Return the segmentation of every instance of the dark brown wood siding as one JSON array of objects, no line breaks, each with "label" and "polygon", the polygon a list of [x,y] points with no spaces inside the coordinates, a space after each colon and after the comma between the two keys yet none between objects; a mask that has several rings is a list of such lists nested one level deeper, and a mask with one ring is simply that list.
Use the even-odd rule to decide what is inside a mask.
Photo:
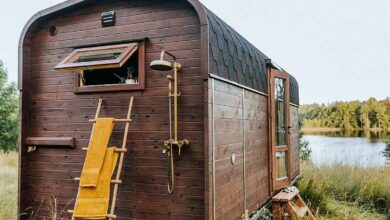
[{"label": "dark brown wood siding", "polygon": [[[71,179],[80,175],[85,155],[81,148],[87,146],[92,126],[86,122],[94,116],[99,97],[103,97],[104,101],[101,116],[125,117],[130,95],[135,97],[134,109],[128,139],[129,152],[126,156],[123,174],[123,183],[120,187],[117,205],[117,219],[204,219],[204,132],[204,110],[203,105],[204,81],[201,72],[200,50],[201,46],[199,18],[192,6],[184,1],[136,1],[102,1],[59,15],[40,23],[38,28],[31,30],[27,35],[24,46],[23,91],[22,106],[23,116],[22,145],[25,137],[74,137],[76,149],[50,147],[40,148],[35,152],[26,154],[26,147],[22,147],[21,178],[21,213],[29,207],[36,212],[41,203],[45,199],[38,213],[39,217],[47,216],[50,211],[47,206],[53,195],[57,198],[61,209],[70,202],[68,209],[72,209],[77,190],[77,183]],[[93,44],[132,40],[146,37],[146,87],[145,91],[82,94],[78,95],[74,93],[74,75],[54,71],[54,66],[58,63],[76,47]],[[179,90],[183,93],[179,100],[179,137],[191,140],[191,148],[183,152],[182,158],[176,158],[176,189],[173,195],[167,194],[167,160],[161,153],[163,140],[169,139],[167,87],[166,73],[151,71],[148,66],[153,59],[158,59],[162,49],[168,50],[174,53],[183,67],[179,75]],[[117,17],[116,26],[101,28],[101,12],[115,10]],[[119,146],[123,135],[124,125],[117,125],[113,134],[111,144]],[[53,24],[58,26],[58,34],[53,37],[48,35],[48,27]]]},{"label": "dark brown wood siding", "polygon": [[[267,97],[265,96],[216,79],[211,79],[209,83],[209,158],[209,174],[208,179],[210,184],[209,189],[211,199],[213,190],[215,191],[215,219],[240,219],[241,215],[245,211],[244,207],[245,201],[250,214],[265,203],[269,197],[270,181],[268,153]],[[215,190],[213,184],[213,152],[215,156]],[[234,152],[236,160],[233,165],[231,158]],[[246,156],[245,161],[245,181],[244,178],[244,152]],[[210,207],[212,213],[212,204]],[[245,199],[244,189],[246,193]]]}]

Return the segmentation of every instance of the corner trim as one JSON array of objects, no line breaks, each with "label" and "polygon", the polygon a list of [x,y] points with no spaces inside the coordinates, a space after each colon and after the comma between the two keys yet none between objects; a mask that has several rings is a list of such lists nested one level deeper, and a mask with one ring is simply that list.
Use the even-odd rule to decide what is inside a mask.
[{"label": "corner trim", "polygon": [[266,94],[257,90],[251,88],[238,83],[224,78],[212,73],[209,73],[210,78],[216,79],[220,81],[226,82],[227,83],[241,88],[258,94],[268,97],[268,94]]}]

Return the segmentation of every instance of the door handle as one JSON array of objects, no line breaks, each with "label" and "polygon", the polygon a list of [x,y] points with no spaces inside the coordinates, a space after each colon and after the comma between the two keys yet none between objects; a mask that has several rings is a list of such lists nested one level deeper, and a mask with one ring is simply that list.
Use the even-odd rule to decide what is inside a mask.
[{"label": "door handle", "polygon": [[288,126],[287,129],[288,134],[292,134],[291,133],[290,131],[292,127],[290,126]]}]

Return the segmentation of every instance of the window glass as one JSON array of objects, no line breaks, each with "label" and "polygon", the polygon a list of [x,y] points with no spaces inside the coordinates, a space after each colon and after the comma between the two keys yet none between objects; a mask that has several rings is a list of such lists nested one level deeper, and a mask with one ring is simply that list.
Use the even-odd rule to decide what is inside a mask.
[{"label": "window glass", "polygon": [[124,49],[117,49],[115,50],[104,50],[96,52],[81,52],[79,56],[74,58],[75,60],[71,62],[76,63],[85,62],[98,61],[111,60],[118,59],[120,56],[124,51]]},{"label": "window glass", "polygon": [[287,161],[286,152],[276,152],[276,176],[277,180],[283,179],[288,177],[287,171],[287,166],[288,168]]},{"label": "window glass", "polygon": [[285,146],[286,144],[287,133],[286,130],[286,109],[285,100],[286,96],[285,87],[285,80],[280,78],[275,78],[275,134],[276,146]]}]

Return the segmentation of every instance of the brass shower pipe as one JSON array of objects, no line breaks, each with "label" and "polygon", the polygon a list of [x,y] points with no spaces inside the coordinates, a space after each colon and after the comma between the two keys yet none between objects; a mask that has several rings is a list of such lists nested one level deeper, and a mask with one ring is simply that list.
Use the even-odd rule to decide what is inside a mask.
[{"label": "brass shower pipe", "polygon": [[[151,63],[151,68],[156,70],[165,71],[169,71],[173,69],[174,73],[173,80],[171,75],[166,76],[168,81],[169,81],[168,86],[169,93],[168,94],[169,97],[173,97],[174,101],[173,108],[174,106],[173,116],[174,114],[173,133],[173,137],[170,137],[170,140],[164,142],[165,149],[164,152],[169,150],[170,145],[177,146],[179,156],[181,153],[181,148],[190,144],[188,139],[178,140],[178,98],[181,94],[178,91],[178,73],[181,69],[181,64],[177,62],[176,56],[171,53],[167,51],[163,50],[160,56],[160,60],[156,60]],[[173,67],[171,62],[164,60],[164,56],[165,54],[173,58]],[[173,94],[172,91],[172,81],[173,83]]]},{"label": "brass shower pipe", "polygon": [[[189,146],[190,142],[186,139],[178,140],[178,96],[182,95],[178,91],[178,79],[177,75],[181,68],[181,64],[177,62],[176,57],[171,53],[167,51],[163,50],[160,56],[160,60],[155,60],[151,62],[150,67],[155,70],[162,71],[170,71],[173,69],[174,72],[173,79],[171,75],[167,75],[168,85],[168,90],[169,112],[169,119],[170,139],[164,142],[163,154],[168,154],[168,160],[170,164],[168,175],[171,176],[171,183],[168,182],[168,189],[169,193],[172,193],[174,188],[174,173],[173,148],[175,145],[178,149],[178,154],[180,157],[182,147]],[[171,100],[172,96],[174,100],[174,124],[172,133],[172,123],[171,116],[172,118],[171,104]],[[164,56],[165,54],[173,58],[173,66],[171,62],[164,60]],[[172,81],[173,83],[173,94],[172,91]]]}]

